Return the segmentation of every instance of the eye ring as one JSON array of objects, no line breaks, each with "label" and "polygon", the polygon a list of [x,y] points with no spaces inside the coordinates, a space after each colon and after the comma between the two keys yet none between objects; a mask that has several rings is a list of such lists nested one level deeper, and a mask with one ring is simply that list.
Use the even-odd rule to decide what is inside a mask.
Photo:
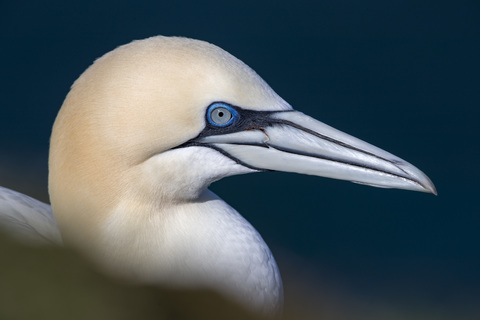
[{"label": "eye ring", "polygon": [[238,117],[238,112],[233,108],[229,105],[219,102],[211,104],[207,111],[207,119],[210,124],[217,127],[225,127],[230,125],[235,122]]}]

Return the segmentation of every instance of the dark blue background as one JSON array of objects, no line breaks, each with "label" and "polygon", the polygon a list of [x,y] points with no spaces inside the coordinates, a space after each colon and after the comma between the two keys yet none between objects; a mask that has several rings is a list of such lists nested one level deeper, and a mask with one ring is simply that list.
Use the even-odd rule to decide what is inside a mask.
[{"label": "dark blue background", "polygon": [[71,84],[96,58],[122,44],[154,35],[180,35],[209,41],[225,49],[252,67],[293,107],[320,120],[398,155],[426,172],[437,186],[439,196],[404,191],[378,189],[315,177],[281,173],[266,173],[228,178],[214,184],[212,189],[239,211],[260,231],[278,259],[284,277],[288,304],[294,292],[303,292],[302,301],[314,308],[324,301],[368,315],[383,309],[385,315],[431,315],[458,318],[463,315],[480,315],[480,264],[479,169],[479,104],[480,10],[473,2],[363,1],[275,1],[170,2],[88,1],[1,1],[0,9],[0,184],[48,201],[46,188],[48,140],[52,123]]}]

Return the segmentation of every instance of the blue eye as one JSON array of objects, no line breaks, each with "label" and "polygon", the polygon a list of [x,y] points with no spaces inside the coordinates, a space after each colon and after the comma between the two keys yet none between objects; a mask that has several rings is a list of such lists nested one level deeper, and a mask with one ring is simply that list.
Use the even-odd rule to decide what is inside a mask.
[{"label": "blue eye", "polygon": [[225,103],[221,103],[217,102],[212,104],[208,109],[207,114],[207,118],[210,124],[219,127],[225,127],[233,123],[237,119],[238,115],[237,111],[233,108]]}]

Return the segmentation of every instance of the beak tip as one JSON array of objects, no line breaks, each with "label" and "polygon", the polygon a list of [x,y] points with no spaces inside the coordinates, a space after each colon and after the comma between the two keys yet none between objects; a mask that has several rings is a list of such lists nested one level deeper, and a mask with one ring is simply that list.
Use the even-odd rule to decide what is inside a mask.
[{"label": "beak tip", "polygon": [[416,167],[411,164],[400,159],[396,164],[402,171],[408,175],[411,180],[416,184],[416,188],[411,190],[422,191],[420,192],[430,193],[438,196],[438,193],[435,186],[429,177],[423,172]]},{"label": "beak tip", "polygon": [[436,196],[438,195],[438,193],[434,184],[432,183],[434,182],[429,181],[430,183],[424,188],[426,188],[426,192],[430,193]]},{"label": "beak tip", "polygon": [[424,189],[424,192],[433,194],[433,195],[437,196],[438,194],[437,190],[435,186],[429,177],[422,172],[422,179],[419,181]]}]

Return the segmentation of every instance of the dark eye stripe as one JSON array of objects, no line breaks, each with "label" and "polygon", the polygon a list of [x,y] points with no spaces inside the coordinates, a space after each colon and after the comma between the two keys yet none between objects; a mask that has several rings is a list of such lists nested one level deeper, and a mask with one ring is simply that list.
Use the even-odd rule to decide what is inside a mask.
[{"label": "dark eye stripe", "polygon": [[[196,137],[174,148],[179,148],[191,146],[206,146],[206,145],[199,143],[198,140],[207,136],[219,135],[255,129],[260,130],[274,124],[281,124],[286,122],[280,119],[271,118],[270,115],[274,113],[285,112],[293,112],[293,109],[280,111],[257,111],[245,109],[222,102],[213,102],[208,108],[205,116],[206,120],[206,126]],[[224,125],[217,125],[211,118],[211,111],[218,107],[226,108],[232,114],[232,118]]]}]

